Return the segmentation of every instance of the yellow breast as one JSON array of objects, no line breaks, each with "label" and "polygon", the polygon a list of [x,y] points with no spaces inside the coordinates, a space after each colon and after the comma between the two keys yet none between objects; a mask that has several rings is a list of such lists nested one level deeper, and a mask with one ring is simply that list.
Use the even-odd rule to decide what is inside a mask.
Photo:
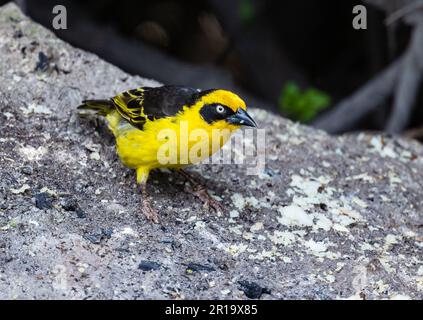
[{"label": "yellow breast", "polygon": [[142,130],[136,129],[122,118],[116,111],[107,116],[110,128],[116,138],[117,152],[124,164],[131,168],[147,167],[151,169],[163,167],[172,168],[176,168],[200,162],[214,154],[227,142],[231,135],[239,126],[230,125],[224,121],[219,121],[211,125],[205,122],[200,116],[197,108],[185,108],[184,111],[173,117],[163,118],[152,121],[147,121]]}]

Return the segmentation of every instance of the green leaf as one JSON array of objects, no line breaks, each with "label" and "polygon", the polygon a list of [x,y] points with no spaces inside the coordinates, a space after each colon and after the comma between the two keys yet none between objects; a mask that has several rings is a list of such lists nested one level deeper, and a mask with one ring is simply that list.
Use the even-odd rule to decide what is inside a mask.
[{"label": "green leaf", "polygon": [[296,83],[292,82],[288,82],[282,90],[279,101],[279,106],[286,115],[294,120],[305,123],[315,118],[318,113],[329,106],[331,102],[331,97],[324,92],[314,88],[310,88],[306,90],[302,91]]},{"label": "green leaf", "polygon": [[252,23],[256,15],[256,11],[253,2],[250,0],[241,0],[239,3],[238,9],[239,15],[241,20],[244,25],[248,25]]}]

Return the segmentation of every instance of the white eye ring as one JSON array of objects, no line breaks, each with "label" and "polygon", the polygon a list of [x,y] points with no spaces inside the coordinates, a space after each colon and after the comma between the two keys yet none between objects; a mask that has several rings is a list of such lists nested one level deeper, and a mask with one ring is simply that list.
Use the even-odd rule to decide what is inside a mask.
[{"label": "white eye ring", "polygon": [[217,105],[216,108],[217,112],[220,113],[224,113],[225,110],[223,106],[221,105]]}]

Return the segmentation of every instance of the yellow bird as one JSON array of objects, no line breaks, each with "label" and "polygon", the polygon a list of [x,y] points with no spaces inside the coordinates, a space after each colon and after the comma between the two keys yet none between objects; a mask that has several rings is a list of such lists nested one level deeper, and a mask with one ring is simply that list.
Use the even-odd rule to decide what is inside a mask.
[{"label": "yellow bird", "polygon": [[151,206],[146,188],[146,184],[150,171],[159,168],[168,168],[177,170],[195,186],[195,195],[217,210],[222,210],[221,205],[208,194],[206,188],[198,183],[182,169],[186,166],[197,163],[209,157],[220,149],[234,131],[243,126],[257,127],[256,123],[246,111],[246,104],[239,96],[229,91],[220,89],[202,90],[179,86],[164,86],[160,87],[143,87],[123,92],[108,100],[86,100],[77,108],[95,110],[98,114],[106,117],[110,129],[115,136],[117,153],[125,166],[136,170],[137,182],[140,186],[142,197],[142,209],[146,218],[158,224],[159,218],[157,211]]}]

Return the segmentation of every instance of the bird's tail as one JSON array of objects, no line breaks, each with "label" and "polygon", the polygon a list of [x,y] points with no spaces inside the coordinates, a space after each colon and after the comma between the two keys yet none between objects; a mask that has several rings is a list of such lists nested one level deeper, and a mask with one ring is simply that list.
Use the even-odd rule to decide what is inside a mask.
[{"label": "bird's tail", "polygon": [[114,103],[110,100],[84,100],[80,106],[78,106],[78,109],[87,110],[92,110],[96,111],[98,115],[106,116],[110,113],[115,110]]}]

